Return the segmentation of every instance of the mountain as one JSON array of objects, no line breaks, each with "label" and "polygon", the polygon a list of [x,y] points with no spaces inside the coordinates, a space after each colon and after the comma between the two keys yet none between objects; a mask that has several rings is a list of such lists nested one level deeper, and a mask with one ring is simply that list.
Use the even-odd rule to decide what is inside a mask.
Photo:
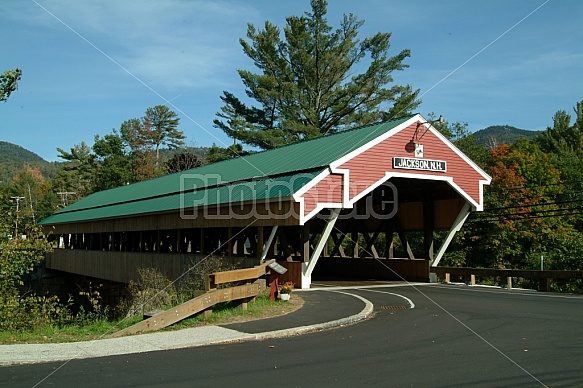
[{"label": "mountain", "polygon": [[47,163],[46,161],[36,154],[20,146],[4,141],[0,141],[0,163],[40,163],[44,162]]},{"label": "mountain", "polygon": [[[4,141],[0,141],[0,182],[8,182],[17,174],[22,170],[24,165],[28,165],[34,168],[38,168],[45,178],[52,178],[56,177],[60,168],[61,162],[48,162],[38,155],[20,146]],[[189,147],[188,150],[194,154],[200,160],[204,160],[206,157],[210,148],[208,147]],[[174,150],[162,149],[160,151],[162,160],[165,161],[171,158],[177,152],[181,150]]]},{"label": "mountain", "polygon": [[0,141],[0,182],[7,182],[15,176],[23,167],[26,164],[39,169],[46,178],[54,176],[57,170],[57,163],[51,163],[46,161],[38,155],[20,146],[4,141]]},{"label": "mountain", "polygon": [[531,140],[537,135],[541,134],[545,131],[537,131],[521,129],[507,125],[498,125],[492,126],[477,131],[473,134],[477,139],[478,143],[490,146],[504,143],[513,144],[519,137],[524,137]]}]

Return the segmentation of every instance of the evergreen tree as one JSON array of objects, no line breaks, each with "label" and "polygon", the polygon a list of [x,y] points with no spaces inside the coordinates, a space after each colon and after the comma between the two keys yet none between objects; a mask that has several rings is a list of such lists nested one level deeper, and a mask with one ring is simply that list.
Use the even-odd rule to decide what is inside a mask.
[{"label": "evergreen tree", "polygon": [[78,200],[83,198],[90,194],[94,191],[95,183],[95,178],[98,166],[95,159],[96,157],[89,146],[84,141],[70,149],[70,152],[65,151],[60,148],[56,148],[59,153],[58,157],[66,161],[59,172],[59,176],[56,184],[61,193],[68,193],[63,195],[63,205],[67,205],[71,199]]},{"label": "evergreen tree", "polygon": [[140,133],[147,144],[151,144],[155,151],[156,157],[156,166],[159,165],[160,158],[159,151],[161,146],[164,145],[170,149],[177,148],[184,145],[185,136],[182,131],[177,129],[180,120],[177,114],[164,105],[158,105],[147,109],[145,115],[141,121],[141,129]]},{"label": "evergreen tree", "polygon": [[[256,74],[243,69],[238,72],[246,88],[247,96],[256,101],[258,106],[249,106],[231,93],[225,91],[221,99],[225,103],[214,122],[215,127],[222,129],[229,136],[246,144],[267,149],[332,133],[351,127],[408,114],[418,106],[417,93],[409,86],[386,86],[393,81],[392,72],[409,67],[403,61],[410,56],[410,50],[404,50],[394,56],[388,56],[391,34],[380,32],[370,37],[359,40],[358,32],[363,23],[351,14],[345,15],[336,31],[326,22],[327,2],[323,0],[311,0],[312,11],[300,17],[289,16],[282,37],[278,27],[266,20],[264,30],[259,30],[252,24],[248,25],[247,40],[239,39],[244,51],[262,73]],[[358,69],[364,69],[364,73],[357,73]]]},{"label": "evergreen tree", "polygon": [[234,158],[240,156],[244,156],[250,153],[247,151],[243,151],[241,144],[234,144],[226,148],[220,147],[213,143],[212,147],[210,149],[206,158],[206,163],[213,163]]},{"label": "evergreen tree", "polygon": [[556,154],[569,153],[574,153],[579,157],[583,156],[583,101],[576,103],[574,109],[576,116],[575,122],[571,126],[571,116],[564,110],[557,111],[553,118],[553,126],[548,128],[542,135],[535,137],[535,141],[543,151]]}]

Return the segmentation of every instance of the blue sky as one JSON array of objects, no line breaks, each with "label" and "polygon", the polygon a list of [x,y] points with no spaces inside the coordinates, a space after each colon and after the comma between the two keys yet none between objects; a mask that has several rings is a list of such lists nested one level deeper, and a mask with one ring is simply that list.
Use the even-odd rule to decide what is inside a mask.
[{"label": "blue sky", "polygon": [[[49,161],[58,160],[57,146],[66,150],[83,141],[91,145],[95,134],[103,136],[127,119],[141,117],[148,107],[165,104],[178,113],[188,144],[197,146],[228,145],[233,142],[211,124],[221,106],[220,96],[225,89],[243,98],[244,90],[236,69],[257,70],[242,52],[238,39],[245,36],[248,21],[259,27],[267,20],[283,27],[286,16],[297,15],[310,10],[309,1],[242,0],[160,0],[118,1],[19,0],[2,2],[0,16],[0,71],[19,67],[24,71],[19,90],[13,93],[7,102],[0,104],[0,139],[25,147]],[[410,68],[394,74],[395,84],[409,84],[421,90],[423,102],[417,112],[441,114],[450,122],[466,122],[471,132],[493,125],[512,125],[523,129],[542,130],[551,124],[554,113],[561,108],[570,112],[577,101],[583,100],[583,3],[579,0],[399,1],[387,0],[329,1],[328,22],[336,28],[344,13],[352,13],[366,22],[360,31],[360,38],[379,32],[392,32],[391,51],[394,56],[404,48],[411,48]]]}]

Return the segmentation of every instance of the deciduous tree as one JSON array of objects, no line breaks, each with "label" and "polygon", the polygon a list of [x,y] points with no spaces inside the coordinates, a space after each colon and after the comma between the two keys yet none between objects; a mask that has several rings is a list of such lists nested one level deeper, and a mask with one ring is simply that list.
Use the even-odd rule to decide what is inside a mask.
[{"label": "deciduous tree", "polygon": [[102,137],[96,135],[94,144],[92,148],[96,156],[96,160],[99,164],[96,175],[95,190],[97,191],[116,187],[134,182],[131,166],[131,160],[124,141],[117,131],[113,129],[113,132]]},{"label": "deciduous tree", "polygon": [[0,74],[0,101],[7,101],[12,92],[18,88],[18,81],[20,81],[22,74],[22,70],[18,69],[11,70],[6,70],[4,73]]},{"label": "deciduous tree", "polygon": [[170,159],[165,162],[166,169],[168,173],[174,173],[191,169],[202,165],[201,161],[195,154],[191,149],[183,149],[183,150],[174,154]]},{"label": "deciduous tree", "polygon": [[467,244],[471,251],[467,256],[471,258],[469,265],[502,268],[528,268],[534,265],[533,257],[537,257],[549,249],[556,240],[565,238],[570,229],[568,218],[553,216],[561,211],[561,206],[557,201],[563,189],[559,170],[554,167],[549,156],[541,151],[536,144],[521,137],[514,145],[502,144],[491,152],[492,157],[488,167],[492,178],[492,183],[486,191],[486,212],[473,216],[467,236]]}]

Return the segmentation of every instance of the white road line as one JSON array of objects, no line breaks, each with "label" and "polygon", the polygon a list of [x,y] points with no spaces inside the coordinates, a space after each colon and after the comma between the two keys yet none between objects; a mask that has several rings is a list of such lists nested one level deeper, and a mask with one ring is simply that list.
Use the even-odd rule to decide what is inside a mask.
[{"label": "white road line", "polygon": [[395,296],[405,299],[409,304],[411,309],[415,308],[415,306],[414,302],[410,299],[402,295],[394,293],[376,290],[375,290],[368,288],[363,288],[359,290],[379,293],[392,295]]}]

